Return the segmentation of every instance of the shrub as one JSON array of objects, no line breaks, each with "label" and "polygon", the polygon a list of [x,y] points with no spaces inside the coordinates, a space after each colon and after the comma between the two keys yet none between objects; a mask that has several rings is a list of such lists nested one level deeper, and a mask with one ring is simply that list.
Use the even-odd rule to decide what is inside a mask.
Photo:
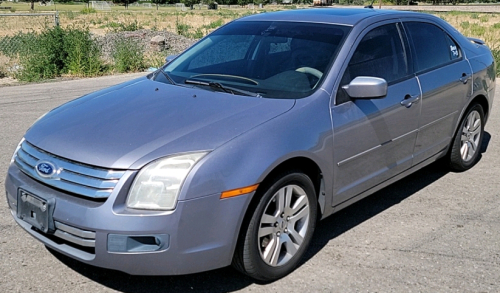
[{"label": "shrub", "polygon": [[188,25],[178,22],[176,24],[176,28],[177,34],[178,34],[185,37],[189,37],[189,29],[192,27]]},{"label": "shrub", "polygon": [[68,29],[65,36],[64,49],[67,53],[67,57],[65,63],[66,67],[65,68],[67,73],[79,76],[95,76],[100,74],[104,69],[100,50],[96,43],[92,38],[88,30]]},{"label": "shrub", "polygon": [[20,43],[20,48],[17,52],[19,55],[19,70],[16,74],[16,78],[23,81],[35,81],[53,78],[67,73],[79,76],[94,76],[99,74],[105,69],[100,55],[100,51],[96,43],[92,38],[88,29],[79,29],[54,27],[45,30],[39,34],[31,33],[25,34],[21,34],[16,38]]},{"label": "shrub", "polygon": [[223,25],[224,24],[224,20],[220,18],[220,19],[217,20],[210,23],[210,24],[202,26],[205,28],[210,29],[215,29]]},{"label": "shrub", "polygon": [[[64,46],[64,31],[59,27],[45,30],[40,35],[33,35],[34,39],[34,43],[25,43],[22,47],[23,49],[19,51],[20,70],[16,76],[19,79],[25,81],[36,81],[44,79],[49,79],[54,77],[60,75],[64,67],[64,61],[66,57],[66,53],[63,48]],[[28,38],[22,38],[23,41],[30,39]]]},{"label": "shrub", "polygon": [[112,21],[100,27],[103,28],[110,28],[110,32],[111,31],[115,33],[125,31],[136,31],[144,28],[143,27],[143,26],[139,24],[137,20],[133,20],[135,21],[127,24],[126,24],[114,22]]},{"label": "shrub", "polygon": [[143,26],[139,24],[137,20],[134,20],[133,22],[126,24],[120,24],[120,27],[122,31],[136,31],[144,28],[143,27]]},{"label": "shrub", "polygon": [[114,45],[114,50],[112,55],[116,71],[121,73],[126,72],[140,71],[146,68],[144,57],[143,49],[140,44],[139,44],[130,38],[121,38],[116,41]]},{"label": "shrub", "polygon": [[93,8],[85,7],[87,8],[82,9],[80,12],[83,14],[97,13],[97,10]]}]

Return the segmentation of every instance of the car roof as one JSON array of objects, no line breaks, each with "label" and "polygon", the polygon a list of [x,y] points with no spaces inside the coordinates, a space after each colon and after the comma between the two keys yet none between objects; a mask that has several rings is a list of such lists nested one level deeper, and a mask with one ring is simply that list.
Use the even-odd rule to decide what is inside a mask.
[{"label": "car roof", "polygon": [[395,17],[409,15],[415,15],[415,12],[407,12],[392,10],[385,10],[366,8],[314,8],[310,9],[299,9],[264,13],[256,14],[239,19],[238,21],[293,21],[317,23],[323,23],[349,25],[352,26],[364,19],[376,16],[385,15]]}]

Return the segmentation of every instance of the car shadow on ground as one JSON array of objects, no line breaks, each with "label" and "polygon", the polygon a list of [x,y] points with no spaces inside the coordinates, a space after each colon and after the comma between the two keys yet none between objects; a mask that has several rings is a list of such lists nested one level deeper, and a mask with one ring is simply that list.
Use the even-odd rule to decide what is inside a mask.
[{"label": "car shadow on ground", "polygon": [[[132,292],[136,293],[149,292],[226,292],[237,291],[255,283],[255,281],[241,274],[230,267],[195,274],[178,276],[131,276],[121,272],[90,266],[74,260],[49,248],[50,253],[67,266],[83,276],[112,289],[123,292]],[[369,219],[404,200],[447,174],[449,170],[444,162],[439,161],[422,169],[411,175],[411,180],[401,180],[321,221],[318,225],[310,246],[303,260],[302,264],[315,256],[328,242]],[[481,149],[481,153],[485,153],[492,135],[485,132]]]}]

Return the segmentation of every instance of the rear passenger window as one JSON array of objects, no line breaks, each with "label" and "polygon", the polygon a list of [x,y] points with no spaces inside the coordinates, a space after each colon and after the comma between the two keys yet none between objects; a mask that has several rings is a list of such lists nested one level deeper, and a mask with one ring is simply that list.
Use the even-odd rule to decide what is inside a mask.
[{"label": "rear passenger window", "polygon": [[410,22],[404,24],[412,42],[416,57],[416,71],[422,71],[436,67],[450,62],[461,57],[461,52],[458,46],[443,30],[436,26],[428,23]]}]

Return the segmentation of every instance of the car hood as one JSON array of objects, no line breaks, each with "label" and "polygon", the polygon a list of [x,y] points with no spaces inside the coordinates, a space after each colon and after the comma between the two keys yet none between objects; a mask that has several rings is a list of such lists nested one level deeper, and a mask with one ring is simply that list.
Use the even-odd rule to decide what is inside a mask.
[{"label": "car hood", "polygon": [[25,135],[27,141],[45,151],[70,160],[101,167],[117,169],[137,169],[152,160],[172,154],[196,151],[212,150],[255,127],[291,109],[296,101],[248,97],[160,83],[147,79],[146,77],[85,96],[65,104],[51,111],[32,126]]}]

